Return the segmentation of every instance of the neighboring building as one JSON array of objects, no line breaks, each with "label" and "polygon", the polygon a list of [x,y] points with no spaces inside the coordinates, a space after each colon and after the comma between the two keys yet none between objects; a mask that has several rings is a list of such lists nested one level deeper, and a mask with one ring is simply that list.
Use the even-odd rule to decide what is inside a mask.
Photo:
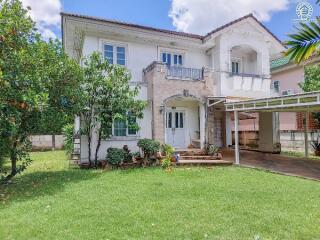
[{"label": "neighboring building", "polygon": [[[214,30],[203,36],[154,28],[74,14],[62,13],[63,44],[67,53],[72,57],[78,60],[82,57],[90,54],[94,51],[101,51],[110,62],[122,65],[128,68],[132,75],[132,85],[139,84],[141,88],[140,98],[148,101],[148,105],[144,112],[144,118],[138,122],[141,128],[138,132],[127,131],[126,124],[119,121],[114,122],[112,138],[103,140],[99,156],[100,160],[105,157],[106,149],[110,147],[121,147],[126,144],[134,151],[139,138],[152,138],[163,143],[168,143],[177,148],[187,148],[190,144],[202,148],[209,144],[224,146],[231,144],[230,114],[226,114],[223,102],[252,98],[271,97],[277,94],[271,89],[270,60],[278,56],[284,49],[280,41],[251,14],[238,19]],[[83,135],[80,142],[82,162],[87,160],[87,139]],[[81,124],[78,118],[76,129]]]},{"label": "neighboring building", "polygon": [[[271,63],[271,73],[274,87],[280,95],[289,95],[303,92],[299,85],[299,84],[304,82],[304,72],[305,64],[298,65],[289,61],[289,57],[283,57],[273,60]],[[290,131],[303,130],[303,113],[280,113],[280,130],[286,131]],[[310,114],[308,128],[311,130],[315,130],[319,129],[319,126],[315,120],[313,119],[312,114]],[[311,61],[307,62],[307,65],[317,63],[319,62],[319,58],[313,58]]]}]

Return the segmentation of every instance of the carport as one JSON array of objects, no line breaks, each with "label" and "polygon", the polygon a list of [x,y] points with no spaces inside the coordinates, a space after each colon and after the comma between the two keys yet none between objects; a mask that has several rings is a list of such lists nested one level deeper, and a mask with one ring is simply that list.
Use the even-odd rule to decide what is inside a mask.
[{"label": "carport", "polygon": [[259,112],[259,150],[263,152],[277,152],[279,146],[277,141],[278,137],[280,143],[280,137],[276,135],[279,134],[279,119],[278,112],[304,112],[304,130],[305,152],[305,157],[308,157],[308,120],[309,112],[316,112],[320,111],[320,91],[316,92],[311,92],[299,94],[276,97],[258,99],[234,102],[226,102],[225,104],[227,112],[234,112],[234,121],[235,143],[235,163],[240,165],[239,131],[238,133],[239,125],[239,113],[244,112],[248,113],[253,112]]}]

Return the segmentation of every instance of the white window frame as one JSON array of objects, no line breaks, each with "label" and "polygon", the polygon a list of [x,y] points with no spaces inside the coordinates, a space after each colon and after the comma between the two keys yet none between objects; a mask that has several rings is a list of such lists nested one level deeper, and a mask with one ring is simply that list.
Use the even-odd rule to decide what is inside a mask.
[{"label": "white window frame", "polygon": [[280,81],[278,80],[273,80],[272,83],[273,88],[275,91],[275,84],[277,81],[278,85],[278,91],[275,92],[280,93],[281,93]]},{"label": "white window frame", "polygon": [[[239,58],[232,58],[231,60],[230,67],[230,71],[231,73],[236,75],[237,74],[241,74],[242,72],[242,60]],[[233,72],[232,69],[232,64],[233,62],[238,63],[238,73]]]},{"label": "white window frame", "polygon": [[[112,137],[118,137],[116,138],[121,137],[133,137],[138,136],[138,132],[139,130],[137,129],[135,134],[129,134],[128,121],[127,119],[126,124],[126,135],[124,136],[116,136],[115,133],[114,125],[114,121],[113,119],[112,128]],[[136,123],[139,125],[138,119],[136,117]]]},{"label": "white window frame", "polygon": [[123,47],[125,50],[125,65],[120,65],[119,63],[119,66],[122,66],[127,67],[128,65],[128,61],[129,57],[128,52],[128,44],[121,42],[106,40],[102,39],[104,40],[100,40],[101,44],[101,51],[104,59],[105,59],[104,48],[105,45],[109,45],[113,46],[113,64],[117,64],[117,47]]},{"label": "white window frame", "polygon": [[[162,61],[162,57],[163,53],[170,54],[171,54],[171,65],[169,66],[177,66],[184,67],[185,65],[185,50],[170,48],[159,47],[158,52],[158,58],[160,62],[164,62]],[[181,55],[182,59],[182,64],[174,64],[174,55]]]}]

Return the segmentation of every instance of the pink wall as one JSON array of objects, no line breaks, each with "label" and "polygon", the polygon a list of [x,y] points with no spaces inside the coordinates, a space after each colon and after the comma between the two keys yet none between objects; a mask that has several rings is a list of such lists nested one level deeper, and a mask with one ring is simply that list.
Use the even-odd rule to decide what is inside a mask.
[{"label": "pink wall", "polygon": [[282,93],[282,91],[290,89],[295,90],[297,94],[298,93],[302,92],[302,91],[298,84],[304,81],[304,67],[302,66],[295,66],[290,69],[279,72],[276,72],[276,71],[272,73],[272,79],[273,81],[278,80],[280,83],[280,93]]}]

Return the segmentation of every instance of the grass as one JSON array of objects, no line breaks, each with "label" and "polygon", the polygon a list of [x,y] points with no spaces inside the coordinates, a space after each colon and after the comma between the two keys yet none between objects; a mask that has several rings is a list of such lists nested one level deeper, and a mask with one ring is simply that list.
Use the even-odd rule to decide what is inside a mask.
[{"label": "grass", "polygon": [[15,179],[14,183],[0,187],[0,239],[151,239],[320,239],[320,186],[319,182],[284,176],[251,169],[232,167],[200,168],[179,168],[169,173],[157,168],[126,170],[102,171],[69,169],[64,152],[32,153],[35,160],[26,172]]},{"label": "grass", "polygon": [[[292,151],[281,151],[281,155],[292,157],[303,158],[305,158],[305,154],[304,152]],[[313,154],[309,154],[309,155],[308,159],[315,160],[320,160],[320,156],[317,156]]]}]

